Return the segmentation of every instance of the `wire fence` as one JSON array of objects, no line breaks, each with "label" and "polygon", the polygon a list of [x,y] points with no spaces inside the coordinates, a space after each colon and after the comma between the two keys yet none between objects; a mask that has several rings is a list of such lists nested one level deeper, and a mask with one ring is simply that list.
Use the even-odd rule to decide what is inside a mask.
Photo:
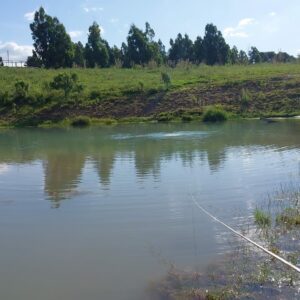
[{"label": "wire fence", "polygon": [[6,60],[1,61],[3,62],[3,66],[6,67],[22,68],[27,67],[26,62],[27,61],[22,61]]}]

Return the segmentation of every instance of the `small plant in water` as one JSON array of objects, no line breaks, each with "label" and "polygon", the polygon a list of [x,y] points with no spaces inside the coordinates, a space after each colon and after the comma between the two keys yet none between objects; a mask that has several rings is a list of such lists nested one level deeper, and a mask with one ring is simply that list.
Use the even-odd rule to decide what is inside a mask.
[{"label": "small plant in water", "polygon": [[299,209],[295,208],[286,208],[285,210],[276,217],[276,220],[277,224],[284,224],[288,226],[299,226],[300,224],[300,213]]},{"label": "small plant in water", "polygon": [[256,208],[254,212],[255,225],[256,223],[259,227],[263,228],[267,227],[271,225],[271,219],[270,215],[267,214],[261,210],[257,208]]}]

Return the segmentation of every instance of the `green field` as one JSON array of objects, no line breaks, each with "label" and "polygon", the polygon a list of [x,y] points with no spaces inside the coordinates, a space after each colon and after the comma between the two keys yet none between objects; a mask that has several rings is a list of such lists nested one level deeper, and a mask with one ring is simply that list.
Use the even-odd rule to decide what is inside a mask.
[{"label": "green field", "polygon": [[[184,114],[197,111],[200,115],[208,105],[221,105],[223,109],[232,115],[244,117],[252,117],[274,115],[297,115],[300,111],[300,64],[267,64],[239,66],[240,65],[216,66],[211,67],[205,65],[195,66],[184,62],[175,68],[149,68],[119,69],[115,68],[105,69],[70,69],[58,70],[15,68],[0,68],[0,118],[3,123],[16,124],[31,120],[35,123],[39,123],[47,121],[58,122],[65,119],[83,115],[93,118],[109,118],[118,119],[138,117],[154,118],[162,114],[169,114],[168,121],[180,110]],[[79,92],[71,92],[66,96],[62,90],[52,90],[49,84],[59,73],[77,74],[79,84],[83,89]],[[171,79],[171,86],[167,89],[161,79],[161,72],[167,73]],[[26,91],[22,93],[16,91],[16,83],[21,81],[28,85]]]}]

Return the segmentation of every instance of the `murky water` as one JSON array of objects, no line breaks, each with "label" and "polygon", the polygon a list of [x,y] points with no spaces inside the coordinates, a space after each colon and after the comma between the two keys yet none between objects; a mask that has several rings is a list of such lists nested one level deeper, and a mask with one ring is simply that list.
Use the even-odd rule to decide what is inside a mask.
[{"label": "murky water", "polygon": [[175,124],[131,125],[101,128],[77,129],[29,129],[0,131],[0,299],[45,300],[55,299],[72,300],[121,299],[130,300],[145,299],[145,290],[150,281],[164,274],[170,262],[182,267],[201,268],[221,254],[230,250],[229,233],[200,212],[191,200],[193,195],[201,205],[238,229],[256,205],[281,184],[300,183],[300,121],[284,121],[268,124],[261,121],[244,121],[215,125],[193,124]]}]

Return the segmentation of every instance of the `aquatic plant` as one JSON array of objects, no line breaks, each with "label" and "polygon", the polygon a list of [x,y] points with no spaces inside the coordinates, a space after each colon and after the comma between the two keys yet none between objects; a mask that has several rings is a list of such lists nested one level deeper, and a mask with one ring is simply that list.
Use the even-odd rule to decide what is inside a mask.
[{"label": "aquatic plant", "polygon": [[286,208],[284,211],[277,215],[276,220],[277,224],[284,224],[288,226],[299,226],[300,224],[300,213],[299,209],[295,208]]},{"label": "aquatic plant", "polygon": [[[197,272],[180,270],[172,266],[165,277],[151,283],[149,290],[158,300],[176,300],[183,299],[187,300],[210,299],[218,300],[231,299],[251,299],[262,300],[270,298],[275,299],[299,299],[299,278],[295,271],[289,268],[276,259],[256,251],[246,243],[239,240],[232,252],[223,256],[220,261],[216,261],[208,266],[206,270],[201,273]],[[256,208],[253,213],[255,225],[259,228],[264,228],[256,238],[272,252],[280,256],[295,265],[299,262],[299,245],[297,248],[300,233],[298,228],[299,212],[300,189],[292,187],[284,188],[282,186],[280,190],[268,195],[267,201],[262,201],[260,208]],[[250,234],[250,228],[244,235]]]},{"label": "aquatic plant", "polygon": [[263,211],[257,208],[256,208],[254,212],[255,225],[256,223],[259,227],[264,228],[271,225],[271,216],[266,213]]}]

